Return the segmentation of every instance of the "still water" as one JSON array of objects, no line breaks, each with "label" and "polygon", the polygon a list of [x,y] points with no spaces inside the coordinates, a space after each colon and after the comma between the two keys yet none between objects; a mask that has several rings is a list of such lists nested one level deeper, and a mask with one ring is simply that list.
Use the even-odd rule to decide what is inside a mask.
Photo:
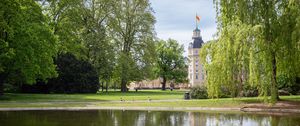
[{"label": "still water", "polygon": [[85,110],[83,111],[0,111],[0,126],[300,126],[300,115],[294,114],[260,114],[238,113],[224,113],[190,112],[162,111],[131,111],[109,110]]}]

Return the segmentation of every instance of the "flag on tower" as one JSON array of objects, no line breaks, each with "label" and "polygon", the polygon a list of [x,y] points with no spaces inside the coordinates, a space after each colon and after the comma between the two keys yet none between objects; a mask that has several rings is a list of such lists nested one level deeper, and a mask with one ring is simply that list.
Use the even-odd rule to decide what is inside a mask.
[{"label": "flag on tower", "polygon": [[200,22],[200,16],[196,15],[196,18],[197,22]]}]

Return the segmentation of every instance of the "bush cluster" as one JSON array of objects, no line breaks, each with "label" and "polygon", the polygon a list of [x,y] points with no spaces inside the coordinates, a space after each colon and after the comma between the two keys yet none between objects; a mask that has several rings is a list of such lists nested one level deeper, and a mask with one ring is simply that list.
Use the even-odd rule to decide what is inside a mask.
[{"label": "bush cluster", "polygon": [[53,78],[49,80],[47,81],[49,82],[38,82],[37,84],[33,85],[23,85],[21,90],[23,91],[21,92],[32,93],[96,93],[99,89],[100,88],[98,75],[97,72],[93,66],[87,61],[82,60],[78,60],[75,56],[69,53],[65,53],[67,54],[61,54],[57,57],[56,61],[58,76],[57,78]]},{"label": "bush cluster", "polygon": [[195,86],[197,87],[192,87],[190,91],[191,95],[191,98],[194,99],[207,99],[208,97],[207,91],[206,87],[202,86]]},{"label": "bush cluster", "polygon": [[298,93],[299,93],[300,89],[300,77],[292,78],[288,77],[284,75],[280,75],[277,77],[278,89],[281,91],[279,92],[284,92],[295,95]]}]

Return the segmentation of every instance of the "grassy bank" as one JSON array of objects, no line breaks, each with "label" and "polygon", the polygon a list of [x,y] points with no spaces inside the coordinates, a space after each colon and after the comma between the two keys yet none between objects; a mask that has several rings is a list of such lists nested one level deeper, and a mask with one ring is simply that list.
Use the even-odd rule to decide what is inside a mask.
[{"label": "grassy bank", "polygon": [[[113,103],[109,102],[97,103],[96,106],[110,106],[129,107],[140,107],[138,106],[147,107],[242,107],[248,104],[252,104],[263,103],[263,98],[252,97],[250,98],[243,97],[243,98],[230,98],[210,99],[205,99],[191,100],[163,101],[158,101],[138,102],[131,101],[123,102],[119,102]],[[281,100],[284,101],[298,102],[300,105],[300,96],[280,96]]]},{"label": "grassy bank", "polygon": [[[107,93],[89,94],[5,94],[5,96],[1,98],[0,103],[0,108],[26,107],[90,107],[88,106],[97,107],[153,107],[241,107],[248,104],[262,103],[262,98],[258,98],[254,97],[250,98],[228,98],[214,99],[192,100],[183,100],[183,95],[186,91],[172,91],[148,90],[143,91],[122,93],[120,92],[115,92],[111,91]],[[300,95],[296,96],[281,96],[280,98],[285,101],[291,101],[296,103],[300,103]],[[121,98],[126,101],[120,101]],[[149,98],[151,99],[149,102]]]}]

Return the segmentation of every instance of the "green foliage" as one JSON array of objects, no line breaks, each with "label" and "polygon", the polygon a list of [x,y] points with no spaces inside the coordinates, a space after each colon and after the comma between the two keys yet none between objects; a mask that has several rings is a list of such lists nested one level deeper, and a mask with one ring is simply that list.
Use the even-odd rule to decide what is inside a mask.
[{"label": "green foliage", "polygon": [[50,79],[47,84],[48,87],[50,92],[59,93],[96,93],[99,89],[99,76],[95,68],[89,62],[76,59],[77,58],[73,55],[69,53],[66,54],[61,54],[57,57],[56,62],[57,66],[58,66],[57,70],[59,74],[60,75],[56,78]]},{"label": "green foliage", "polygon": [[299,39],[299,25],[300,11],[299,9],[300,3],[292,0],[292,1],[281,0],[277,1],[268,0],[262,1],[243,1],[229,0],[225,1],[219,0],[215,0],[218,15],[219,27],[218,40],[205,45],[200,54],[202,60],[206,61],[205,68],[207,71],[207,83],[208,93],[210,97],[216,97],[220,96],[222,86],[232,91],[232,96],[236,96],[243,88],[243,86],[250,85],[259,89],[259,93],[267,100],[267,96],[271,95],[271,102],[276,102],[278,95],[278,90],[277,77],[282,74],[286,75],[290,78],[295,78],[299,73]]},{"label": "green foliage", "polygon": [[243,90],[240,95],[240,96],[247,97],[258,97],[259,95],[257,88],[250,85],[245,85],[243,88]]},{"label": "green foliage", "polygon": [[59,47],[59,53],[63,53],[70,52],[80,59],[87,60],[97,69],[100,81],[108,81],[112,80],[116,82],[121,82],[123,89],[131,81],[135,81],[153,77],[153,65],[154,61],[153,50],[155,49],[153,40],[154,36],[154,24],[155,20],[153,14],[152,9],[148,0],[119,1],[103,0],[75,0],[71,1],[67,0],[47,0],[39,2],[43,9],[44,14],[48,16],[48,21],[54,33],[58,37]]},{"label": "green foliage", "polygon": [[108,17],[110,16],[113,3],[109,0],[90,0],[86,1],[80,0],[75,0],[71,1],[67,0],[47,0],[41,4],[46,14],[50,20],[49,22],[54,30],[54,32],[58,37],[60,46],[59,53],[64,53],[69,52],[73,54],[80,59],[87,60],[96,68],[99,75],[100,81],[108,81],[112,79],[112,77],[116,62],[116,50],[115,43],[112,39],[108,34]]},{"label": "green foliage", "polygon": [[277,77],[278,89],[280,89],[286,91],[287,91],[292,94],[295,95],[300,91],[300,85],[296,83],[295,79],[297,78],[289,78],[288,76],[284,75],[280,75]]},{"label": "green foliage", "polygon": [[185,82],[187,77],[187,66],[185,63],[185,61],[183,55],[184,49],[183,45],[179,45],[179,43],[175,40],[170,39],[166,41],[162,40],[160,40],[157,44],[156,50],[157,54],[157,67],[156,71],[157,75],[163,79],[163,81],[162,85],[163,85],[162,89],[165,90],[165,85],[167,80],[173,80],[176,82]]},{"label": "green foliage", "polygon": [[250,26],[241,24],[240,20],[233,22],[225,28],[227,31],[222,32],[219,39],[216,41],[211,41],[204,45],[200,51],[200,58],[204,63],[204,67],[207,72],[207,76],[206,80],[208,91],[209,97],[220,97],[222,94],[222,88],[226,90],[230,90],[231,96],[235,96],[242,91],[242,86],[248,83],[247,80],[248,76],[249,62],[249,53],[250,40],[246,38],[251,35],[253,29]]},{"label": "green foliage", "polygon": [[48,23],[49,23],[54,34],[57,36],[58,40],[59,48],[58,48],[59,53],[63,53],[70,52],[81,58],[86,58],[85,53],[84,54],[85,49],[84,44],[80,35],[83,28],[83,21],[81,20],[84,20],[82,16],[84,13],[83,3],[82,0],[71,0],[73,1],[65,0],[47,0],[43,1],[38,3],[40,3],[44,13],[47,17],[48,19]]},{"label": "green foliage", "polygon": [[[43,14],[41,8],[35,1],[31,0],[21,0],[13,1],[9,0],[5,0],[0,2],[0,49],[1,47],[0,56],[0,71],[1,81],[5,81],[11,83],[21,83],[23,82],[31,84],[35,83],[36,79],[38,78],[43,80],[52,77],[57,76],[53,62],[53,58],[57,52],[57,40],[52,31],[48,25],[47,20]],[[4,84],[0,81],[0,85]]]},{"label": "green foliage", "polygon": [[151,78],[150,74],[152,69],[153,63],[151,52],[153,50],[154,26],[155,20],[152,9],[148,0],[127,0],[123,1],[114,1],[113,5],[112,14],[108,16],[108,24],[110,33],[110,37],[115,43],[117,54],[117,63],[116,76],[115,80],[119,80],[121,83],[121,90],[126,92],[126,86],[129,82],[144,79]]},{"label": "green foliage", "polygon": [[207,91],[206,87],[202,86],[197,86],[199,87],[192,87],[190,92],[191,94],[191,98],[194,99],[207,99],[208,97]]}]

